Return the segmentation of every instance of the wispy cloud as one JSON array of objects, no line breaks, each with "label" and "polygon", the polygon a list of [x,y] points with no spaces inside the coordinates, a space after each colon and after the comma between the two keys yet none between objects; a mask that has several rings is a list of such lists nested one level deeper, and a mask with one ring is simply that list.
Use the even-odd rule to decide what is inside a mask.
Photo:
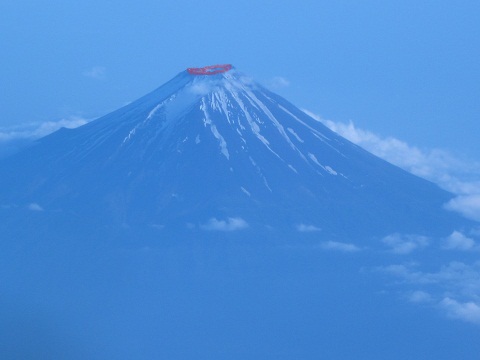
[{"label": "wispy cloud", "polygon": [[0,128],[0,157],[4,157],[16,152],[23,147],[29,144],[34,140],[40,138],[60,129],[61,128],[75,128],[85,124],[90,120],[78,117],[71,117],[66,119],[62,119],[57,121],[48,121],[41,123],[29,123],[14,127]]},{"label": "wispy cloud", "polygon": [[446,296],[440,303],[440,307],[444,309],[449,317],[473,323],[480,324],[480,305],[476,303],[471,301],[467,302],[460,302],[450,298]]},{"label": "wispy cloud", "polygon": [[414,235],[391,234],[383,238],[382,241],[384,244],[390,248],[390,251],[396,254],[405,255],[410,253],[416,250],[424,248],[429,245],[429,240],[426,236]]},{"label": "wispy cloud", "polygon": [[75,128],[85,124],[90,120],[78,117],[70,117],[72,118],[63,119],[56,121],[47,121],[42,123],[26,124],[20,127],[0,128],[0,142],[5,142],[20,139],[36,139],[47,135],[62,128]]},{"label": "wispy cloud", "polygon": [[428,293],[424,291],[417,290],[410,293],[409,293],[407,297],[410,302],[417,303],[430,303],[433,301],[432,296]]},{"label": "wispy cloud", "polygon": [[247,222],[243,219],[239,217],[230,217],[225,220],[219,220],[215,218],[211,218],[207,223],[200,226],[201,229],[212,231],[233,231],[245,229],[249,226]]},{"label": "wispy cloud", "polygon": [[276,90],[288,87],[289,85],[290,87],[290,81],[284,77],[280,76],[274,76],[268,83],[268,85],[271,89]]},{"label": "wispy cloud", "polygon": [[379,157],[416,175],[424,178],[457,195],[458,196],[445,205],[448,210],[455,211],[472,220],[480,221],[480,163],[456,157],[446,151],[439,149],[424,150],[393,137],[383,137],[369,131],[358,128],[351,121],[347,123],[333,121],[324,119],[308,110],[303,111],[316,120],[321,122],[335,132]]},{"label": "wispy cloud", "polygon": [[94,79],[98,80],[102,80],[106,79],[106,68],[103,66],[95,66],[91,68],[84,71],[83,74],[85,76]]},{"label": "wispy cloud", "polygon": [[467,218],[472,219],[470,220],[480,221],[480,194],[475,193],[469,194],[460,195],[453,199],[448,202],[445,206],[446,209],[455,211],[460,213]]},{"label": "wispy cloud", "polygon": [[37,203],[30,203],[27,207],[29,210],[34,211],[44,211],[44,209]]},{"label": "wispy cloud", "polygon": [[333,241],[325,241],[327,242],[322,242],[320,245],[321,248],[327,250],[331,250],[343,252],[357,252],[361,250],[361,248],[353,244]]},{"label": "wispy cloud", "polygon": [[473,238],[469,237],[462,233],[458,231],[454,231],[450,236],[443,240],[442,248],[446,250],[454,250],[467,251],[478,250],[479,248]]},{"label": "wispy cloud", "polygon": [[321,228],[317,227],[318,226],[304,224],[300,224],[296,226],[296,227],[299,232],[316,232],[321,231]]},{"label": "wispy cloud", "polygon": [[413,286],[418,289],[412,292],[408,291],[408,299],[413,302],[422,303],[429,303],[443,311],[449,317],[473,323],[480,324],[480,262],[476,262],[472,264],[458,261],[453,261],[443,266],[437,271],[423,271],[419,268],[419,264],[411,263],[387,266],[379,269],[401,280],[406,286]]}]

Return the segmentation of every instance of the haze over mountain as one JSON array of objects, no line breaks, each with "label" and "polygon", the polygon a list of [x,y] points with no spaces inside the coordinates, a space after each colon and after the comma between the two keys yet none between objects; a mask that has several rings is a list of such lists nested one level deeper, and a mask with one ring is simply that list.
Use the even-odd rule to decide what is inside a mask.
[{"label": "haze over mountain", "polygon": [[[380,296],[384,284],[372,273],[393,274],[419,287],[409,291],[413,299],[447,309],[452,317],[461,318],[462,305],[468,304],[469,317],[461,319],[476,323],[477,292],[469,287],[477,275],[458,278],[456,292],[436,277],[404,264],[393,264],[392,256],[411,255],[413,260],[426,261],[430,269],[443,266],[443,271],[476,274],[476,265],[452,265],[448,250],[476,250],[476,224],[443,207],[453,195],[378,158],[341,137],[276,94],[258,84],[229,65],[187,69],[151,93],[114,112],[75,129],[61,129],[0,162],[0,206],[4,283],[4,309],[13,309],[12,324],[19,324],[17,316],[29,308],[39,309],[57,328],[68,329],[69,345],[56,346],[56,334],[45,344],[32,324],[32,349],[18,345],[25,340],[21,325],[8,338],[11,343],[3,353],[12,358],[36,352],[63,358],[169,359],[192,358],[333,359],[410,358],[421,351],[422,358],[448,359],[456,352],[436,346],[442,337],[453,336],[469,351],[464,359],[474,359],[480,346],[469,341],[469,329],[444,327],[442,318],[398,304],[390,297]],[[437,324],[427,343],[417,338]],[[423,290],[419,284],[429,279],[438,286]],[[409,348],[396,340],[400,333],[410,344]],[[385,338],[380,347],[374,347],[379,335]],[[21,324],[33,321],[26,315]]]}]

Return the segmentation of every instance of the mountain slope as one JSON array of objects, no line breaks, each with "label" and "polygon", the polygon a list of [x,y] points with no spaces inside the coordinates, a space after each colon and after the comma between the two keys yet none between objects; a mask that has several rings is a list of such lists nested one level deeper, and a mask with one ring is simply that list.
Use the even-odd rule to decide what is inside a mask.
[{"label": "mountain slope", "polygon": [[185,228],[186,224],[203,225],[212,219],[238,219],[254,228],[271,228],[294,231],[300,227],[318,230],[322,236],[357,238],[385,235],[395,231],[424,233],[428,231],[447,234],[460,220],[457,216],[442,209],[442,205],[451,198],[450,194],[429,183],[379,159],[331,131],[282,98],[260,86],[234,69],[212,74],[183,72],[153,92],[118,110],[77,129],[63,129],[38,141],[34,146],[2,162],[0,204],[22,207],[33,203],[48,212],[70,214],[83,220],[99,222],[109,226]]}]

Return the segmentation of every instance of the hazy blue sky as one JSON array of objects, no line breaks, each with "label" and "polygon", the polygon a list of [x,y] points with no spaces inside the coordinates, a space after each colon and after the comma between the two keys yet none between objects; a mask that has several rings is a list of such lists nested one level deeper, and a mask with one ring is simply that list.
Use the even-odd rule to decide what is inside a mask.
[{"label": "hazy blue sky", "polygon": [[1,107],[0,128],[80,117],[90,119],[104,114],[156,88],[187,67],[229,62],[300,107],[337,122],[353,121],[356,126],[384,136],[393,136],[421,148],[441,148],[465,157],[480,159],[480,148],[477,143],[480,132],[480,1],[369,0],[361,1],[248,1],[174,1],[168,0],[106,1],[3,0],[0,4],[0,59]]},{"label": "hazy blue sky", "polygon": [[[405,169],[436,182],[458,196],[449,203],[450,208],[480,222],[480,0],[474,0],[299,0],[186,1],[178,0],[0,0],[0,158],[3,145],[12,139],[44,134],[59,126],[78,125],[112,111],[150,92],[188,67],[229,63],[323,121],[344,136]],[[449,351],[455,352],[465,344],[476,346],[480,321],[479,276],[480,229],[470,233],[454,232],[441,243],[430,244],[422,237],[394,234],[382,240],[386,256],[400,256],[429,247],[469,256],[466,260],[449,262],[437,269],[419,268],[415,261],[399,261],[379,269],[378,273],[389,274],[407,287],[408,302],[420,304],[419,309],[430,308],[440,309],[444,315],[476,326],[474,331],[456,324],[444,331],[443,323],[438,326],[425,320],[426,311],[413,320],[421,331],[402,334],[402,348],[411,352],[424,340],[414,335],[440,329],[435,339],[443,338]],[[324,249],[353,254],[365,251],[351,244],[327,242]],[[439,299],[432,297],[426,283],[438,287]],[[434,339],[432,347],[441,355],[443,350]],[[359,339],[373,336],[361,328]],[[386,317],[403,315],[389,308]]]}]

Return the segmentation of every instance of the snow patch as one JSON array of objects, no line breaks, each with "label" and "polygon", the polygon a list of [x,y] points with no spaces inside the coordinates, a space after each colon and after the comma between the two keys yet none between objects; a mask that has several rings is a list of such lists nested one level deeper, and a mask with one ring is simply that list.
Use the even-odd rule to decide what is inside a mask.
[{"label": "snow patch", "polygon": [[288,167],[294,172],[298,174],[298,172],[292,165],[288,164]]},{"label": "snow patch", "polygon": [[308,157],[318,166],[322,168],[322,169],[332,175],[338,175],[338,173],[329,166],[323,166],[318,160],[314,154],[310,153],[308,153]]},{"label": "snow patch", "polygon": [[229,161],[229,153],[227,148],[227,144],[224,138],[219,132],[217,128],[213,122],[212,121],[209,115],[207,110],[207,106],[205,102],[205,99],[202,99],[202,103],[200,107],[204,114],[204,126],[209,125],[211,131],[215,138],[218,140],[222,155],[223,154]]},{"label": "snow patch", "polygon": [[308,157],[317,165],[324,169],[323,165],[321,165],[319,161],[317,159],[315,155],[311,153],[308,153]]},{"label": "snow patch", "polygon": [[325,166],[325,168],[327,171],[328,172],[332,175],[338,175],[338,173],[333,169],[329,166],[327,166],[329,165]]},{"label": "snow patch", "polygon": [[304,140],[300,138],[300,136],[291,128],[287,128],[287,129],[297,140],[298,141],[302,143],[304,143]]},{"label": "snow patch", "polygon": [[[270,144],[264,136],[260,134],[260,128],[249,112],[245,104],[240,97],[231,83],[226,83],[225,85],[233,99],[234,99],[242,111],[253,133],[265,146],[265,147],[277,157],[280,158],[280,156],[269,146]],[[247,96],[247,100],[251,101]]]},{"label": "snow patch", "polygon": [[243,187],[241,187],[242,192],[243,192],[248,196],[250,197],[251,195],[251,193]]}]

